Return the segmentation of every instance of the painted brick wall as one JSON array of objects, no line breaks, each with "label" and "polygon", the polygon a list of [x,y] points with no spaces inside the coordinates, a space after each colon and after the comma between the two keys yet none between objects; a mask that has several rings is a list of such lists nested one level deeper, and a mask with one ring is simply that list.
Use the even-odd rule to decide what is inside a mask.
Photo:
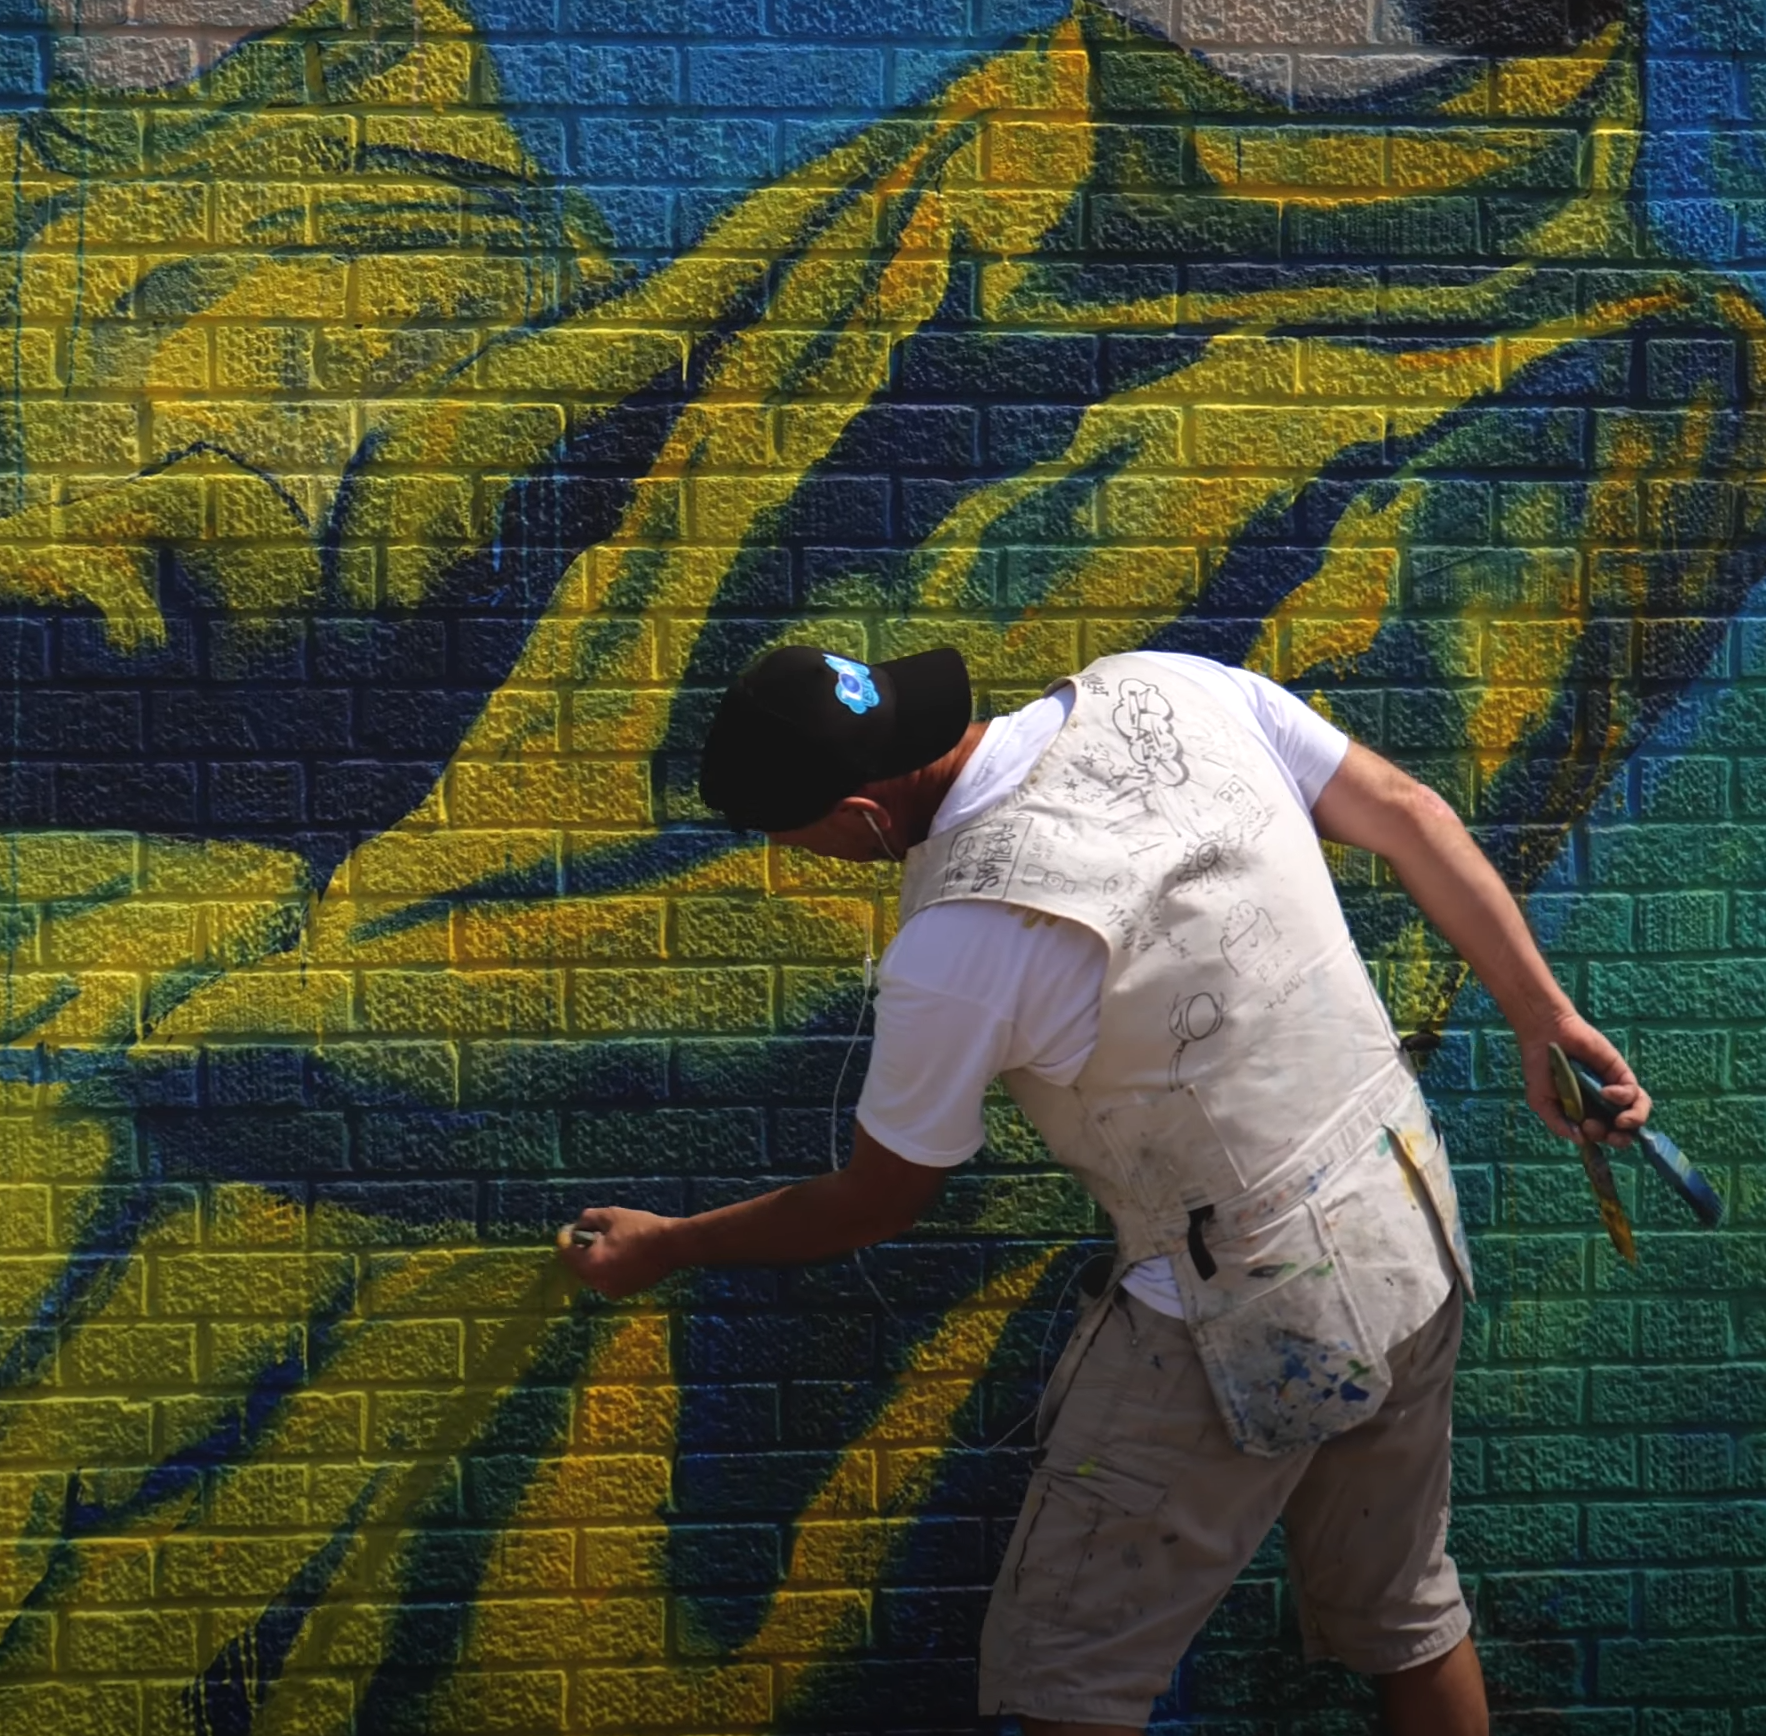
[{"label": "painted brick wall", "polygon": [[[1077,0],[162,0],[7,0],[0,14],[0,323],[0,820],[0,1380],[0,1728],[26,1736],[970,1731],[978,1613],[1026,1471],[1023,1420],[1099,1222],[1004,1105],[932,1220],[859,1266],[693,1276],[619,1309],[569,1295],[552,1268],[551,1228],[588,1202],[698,1209],[822,1167],[866,950],[890,933],[888,882],[732,839],[695,806],[692,750],[722,679],[769,644],[809,638],[857,656],[956,642],[997,712],[1096,654],[1145,644],[1261,668],[1444,791],[1478,828],[1589,1014],[1619,1038],[1732,1208],[1713,1236],[1622,1163],[1643,1262],[1616,1265],[1577,1167],[1518,1108],[1513,1048],[1483,997],[1366,858],[1335,863],[1361,944],[1397,1017],[1444,1033],[1427,1080],[1449,1132],[1482,1280],[1461,1367],[1455,1534],[1504,1731],[1615,1736],[1759,1736],[1766,1731],[1766,1249],[1759,1184],[1766,977],[1766,619],[1757,608],[1766,366],[1766,10],[1690,0]],[[1176,1675],[1159,1728],[1264,1736],[1367,1728],[1366,1692],[1334,1669],[1305,1670],[1272,1543]]]}]

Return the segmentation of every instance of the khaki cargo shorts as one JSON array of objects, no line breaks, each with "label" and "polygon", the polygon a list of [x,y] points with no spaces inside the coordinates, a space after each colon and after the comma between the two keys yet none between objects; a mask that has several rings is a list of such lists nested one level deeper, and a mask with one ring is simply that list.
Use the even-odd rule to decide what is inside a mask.
[{"label": "khaki cargo shorts", "polygon": [[1458,1288],[1430,1322],[1391,1352],[1393,1389],[1373,1418],[1322,1444],[1269,1459],[1243,1455],[1230,1442],[1186,1325],[1115,1291],[1086,1312],[1051,1377],[1038,1429],[1042,1452],[993,1592],[980,1645],[980,1712],[1142,1728],[1190,1643],[1280,1516],[1285,1520],[1289,1567],[1309,1658],[1333,1656],[1361,1674],[1398,1672],[1449,1650],[1469,1632],[1470,1618],[1445,1541],[1448,1518],[1452,1387],[1463,1309]]}]

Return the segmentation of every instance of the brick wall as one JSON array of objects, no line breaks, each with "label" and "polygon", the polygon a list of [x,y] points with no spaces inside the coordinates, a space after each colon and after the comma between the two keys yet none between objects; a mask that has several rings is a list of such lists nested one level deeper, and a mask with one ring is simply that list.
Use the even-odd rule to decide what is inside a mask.
[{"label": "brick wall", "polygon": [[[1455,1531],[1503,1729],[1621,1736],[1766,1733],[1766,1259],[1756,1175],[1766,935],[1766,641],[1753,603],[1762,517],[1766,15],[1748,5],[1276,0],[698,0],[8,1],[0,15],[0,132],[6,140],[0,415],[0,924],[0,1727],[81,1734],[966,1732],[978,1612],[1025,1474],[1023,1419],[1099,1221],[1003,1104],[931,1220],[858,1266],[696,1275],[618,1309],[567,1294],[548,1250],[553,1226],[592,1200],[680,1212],[822,1168],[865,947],[891,931],[885,878],[762,850],[704,823],[692,752],[721,681],[765,646],[805,638],[857,656],[956,642],[996,713],[1096,654],[1140,645],[1195,650],[1264,670],[1441,789],[1480,831],[1585,1008],[1641,1065],[1668,1127],[1727,1194],[1729,1227],[1701,1235],[1654,1181],[1620,1163],[1643,1261],[1616,1265],[1578,1170],[1517,1105],[1515,1053],[1491,1006],[1368,859],[1335,862],[1360,942],[1397,1017],[1445,1033],[1427,1080],[1449,1131],[1482,1283],[1462,1362]],[[1160,1728],[1256,1736],[1365,1728],[1366,1690],[1333,1669],[1306,1670],[1272,1544],[1177,1673]]]}]

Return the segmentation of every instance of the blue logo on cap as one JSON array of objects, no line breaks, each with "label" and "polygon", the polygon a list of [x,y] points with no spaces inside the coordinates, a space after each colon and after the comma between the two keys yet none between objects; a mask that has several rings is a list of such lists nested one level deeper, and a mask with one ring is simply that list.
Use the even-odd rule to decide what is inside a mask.
[{"label": "blue logo on cap", "polygon": [[830,654],[824,654],[824,661],[836,674],[836,695],[839,701],[857,716],[880,704],[880,697],[867,665]]}]

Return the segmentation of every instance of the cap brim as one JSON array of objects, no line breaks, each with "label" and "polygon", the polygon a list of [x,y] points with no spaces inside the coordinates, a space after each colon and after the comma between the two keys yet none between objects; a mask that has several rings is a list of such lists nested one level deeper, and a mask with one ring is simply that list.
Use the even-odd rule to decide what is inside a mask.
[{"label": "cap brim", "polygon": [[890,745],[871,776],[876,779],[900,776],[933,763],[957,745],[973,720],[973,697],[966,666],[960,652],[948,646],[870,665],[874,676],[881,673],[894,689],[894,717]]}]

